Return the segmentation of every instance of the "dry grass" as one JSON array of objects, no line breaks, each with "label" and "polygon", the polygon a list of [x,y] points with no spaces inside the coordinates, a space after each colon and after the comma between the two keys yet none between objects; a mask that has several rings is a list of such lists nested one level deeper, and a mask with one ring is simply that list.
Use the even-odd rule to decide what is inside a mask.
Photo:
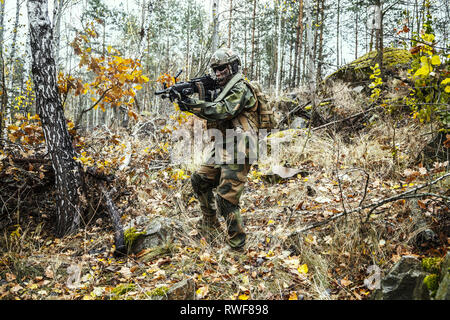
[{"label": "dry grass", "polygon": [[[153,142],[121,133],[121,142],[130,143],[132,157],[128,168],[114,172],[131,194],[118,202],[124,214],[123,221],[124,226],[140,216],[151,218],[158,216],[171,218],[183,224],[182,230],[177,230],[168,250],[145,261],[134,255],[124,259],[111,259],[109,248],[112,244],[112,231],[106,217],[102,222],[92,222],[79,234],[56,242],[48,235],[42,234],[39,228],[22,230],[17,238],[12,237],[10,229],[3,237],[0,274],[13,273],[30,282],[50,269],[55,275],[52,284],[59,283],[57,298],[64,299],[98,298],[143,299],[153,298],[150,292],[156,288],[169,287],[182,279],[194,279],[198,298],[213,299],[233,299],[247,297],[251,299],[286,299],[295,295],[307,299],[365,299],[370,292],[364,285],[367,268],[374,264],[386,270],[395,260],[394,256],[409,252],[408,242],[415,222],[409,215],[411,209],[408,203],[395,203],[382,207],[364,224],[367,212],[354,213],[303,234],[295,233],[309,224],[326,219],[337,213],[357,207],[361,201],[376,201],[392,194],[390,187],[397,183],[403,169],[411,166],[427,139],[426,128],[407,121],[397,124],[394,137],[394,121],[388,116],[379,116],[377,122],[354,134],[320,131],[309,134],[304,130],[291,130],[272,136],[269,140],[278,140],[280,147],[275,155],[259,162],[257,171],[265,172],[277,164],[300,169],[308,173],[306,177],[294,176],[275,184],[266,182],[254,172],[249,175],[249,181],[242,197],[241,210],[248,236],[245,252],[231,252],[225,242],[225,226],[222,218],[222,232],[212,235],[200,234],[195,226],[200,214],[197,201],[192,199],[193,193],[188,177],[173,179],[173,170],[180,169],[188,176],[199,165],[204,154],[196,152],[190,160],[168,170],[169,151],[164,151],[160,143],[168,142],[173,153],[182,152],[186,142],[165,140]],[[358,97],[346,87],[336,85],[333,89],[343,115],[359,112]],[[67,267],[78,262],[83,266],[82,275],[87,276],[82,288],[67,289]],[[93,150],[100,149],[105,159],[121,149],[108,149],[103,139],[93,139]],[[109,290],[119,285],[132,283],[133,287],[122,296],[114,296]],[[30,289],[28,293],[20,290],[23,299],[46,298]],[[37,265],[31,257],[37,252],[45,257]],[[309,271],[304,274],[298,272],[299,265],[307,265]],[[104,295],[91,295],[102,287]],[[92,254],[92,250],[106,248],[98,254]],[[394,143],[397,151],[395,159],[392,153]],[[364,187],[369,176],[367,195]],[[3,290],[11,290],[8,283]]]}]

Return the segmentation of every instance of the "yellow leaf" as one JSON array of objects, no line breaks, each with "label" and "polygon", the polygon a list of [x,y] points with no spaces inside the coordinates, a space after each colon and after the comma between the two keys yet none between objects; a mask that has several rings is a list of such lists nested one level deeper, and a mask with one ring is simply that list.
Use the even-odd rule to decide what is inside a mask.
[{"label": "yellow leaf", "polygon": [[189,205],[191,203],[197,200],[196,199],[195,197],[191,197],[188,202]]},{"label": "yellow leaf", "polygon": [[420,59],[422,65],[429,63],[428,62],[428,57],[424,56],[423,55]]},{"label": "yellow leaf", "polygon": [[431,63],[434,65],[439,65],[441,64],[440,57],[438,55],[434,55],[431,59]]},{"label": "yellow leaf", "polygon": [[450,93],[450,86],[446,86],[445,88],[445,92],[448,93]]},{"label": "yellow leaf", "polygon": [[203,286],[205,287],[200,287],[200,288],[196,290],[196,294],[199,299],[201,299],[205,297],[207,295],[208,291],[208,286]]},{"label": "yellow leaf", "polygon": [[298,297],[296,292],[294,291],[292,291],[289,296],[289,299],[287,300],[298,300]]},{"label": "yellow leaf", "polygon": [[10,125],[6,128],[8,128],[8,130],[16,131],[20,128],[18,126],[14,125]]},{"label": "yellow leaf", "polygon": [[302,264],[304,265],[299,266],[297,270],[299,273],[306,274],[308,273],[308,268],[307,264]]},{"label": "yellow leaf", "polygon": [[248,300],[249,298],[250,297],[246,294],[243,294],[239,295],[238,299],[241,300]]},{"label": "yellow leaf", "polygon": [[414,75],[414,77],[421,76],[428,76],[428,75],[432,70],[428,63],[424,64],[423,64],[421,68],[418,69]]},{"label": "yellow leaf", "polygon": [[434,40],[435,36],[432,34],[422,34],[421,36],[423,40],[427,41],[428,42],[432,42]]},{"label": "yellow leaf", "polygon": [[143,75],[142,74],[141,79],[142,79],[146,82],[150,81],[149,80],[149,78]]},{"label": "yellow leaf", "polygon": [[269,220],[267,224],[269,225],[275,223],[275,221],[273,220]]},{"label": "yellow leaf", "polygon": [[448,78],[444,79],[441,83],[441,84],[445,85],[449,83],[450,83],[450,78]]}]

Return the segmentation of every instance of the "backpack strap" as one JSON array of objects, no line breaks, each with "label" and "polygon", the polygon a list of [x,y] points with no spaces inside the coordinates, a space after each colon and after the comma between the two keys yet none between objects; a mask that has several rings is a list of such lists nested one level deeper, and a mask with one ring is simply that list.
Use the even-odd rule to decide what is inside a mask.
[{"label": "backpack strap", "polygon": [[238,82],[242,80],[243,80],[242,74],[238,73],[237,74],[233,76],[231,80],[229,81],[221,92],[218,96],[214,101],[214,102],[218,102],[224,99],[225,97],[234,85]]}]

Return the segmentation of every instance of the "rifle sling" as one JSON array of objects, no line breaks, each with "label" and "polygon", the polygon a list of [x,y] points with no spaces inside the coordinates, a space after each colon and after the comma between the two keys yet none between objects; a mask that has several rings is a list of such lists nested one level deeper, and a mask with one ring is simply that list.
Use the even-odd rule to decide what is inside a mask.
[{"label": "rifle sling", "polygon": [[213,101],[215,102],[219,102],[224,99],[224,98],[235,84],[241,80],[243,80],[242,77],[243,76],[239,73],[237,73],[237,74],[233,76],[233,78],[229,81],[225,87],[221,92],[218,97]]}]

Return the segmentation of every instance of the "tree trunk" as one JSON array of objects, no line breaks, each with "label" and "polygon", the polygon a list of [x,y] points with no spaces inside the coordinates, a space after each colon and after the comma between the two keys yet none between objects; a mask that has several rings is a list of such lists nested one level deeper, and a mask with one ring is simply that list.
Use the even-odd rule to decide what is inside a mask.
[{"label": "tree trunk", "polygon": [[355,55],[354,59],[356,60],[358,56],[358,15],[356,11],[355,14]]},{"label": "tree trunk", "polygon": [[303,29],[303,0],[299,0],[299,8],[297,25],[296,30],[296,39],[295,46],[294,59],[293,82],[294,86],[299,84],[300,83],[299,78],[300,80],[300,53],[302,49]]},{"label": "tree trunk", "polygon": [[227,43],[228,48],[231,48],[232,32],[232,18],[233,6],[233,2],[234,1],[230,0],[229,13],[229,17],[228,34],[228,45]]},{"label": "tree trunk", "polygon": [[219,4],[219,0],[214,0],[213,3],[212,9],[213,21],[213,25],[212,44],[212,52],[214,53],[218,48],[218,33],[219,27],[218,14]]},{"label": "tree trunk", "polygon": [[186,47],[185,64],[185,68],[186,70],[185,75],[185,79],[188,80],[191,78],[190,72],[190,63],[189,61],[191,48],[190,50],[191,25],[191,20],[190,22],[191,16],[191,3],[189,0],[188,4],[187,13],[187,22],[186,41]]},{"label": "tree trunk", "polygon": [[5,1],[1,1],[0,8],[0,56],[1,60],[0,63],[1,71],[0,69],[1,75],[1,88],[2,94],[1,94],[0,117],[0,147],[2,144],[2,138],[6,139],[7,135],[3,132],[4,130],[4,116],[6,111],[7,103],[7,92],[5,76],[5,63],[3,53],[4,31],[4,25],[5,5]]},{"label": "tree trunk", "polygon": [[54,55],[55,63],[58,68],[59,65],[59,51],[60,37],[60,33],[61,19],[63,11],[63,0],[54,0],[54,7],[53,22],[54,38],[53,43],[54,41]]},{"label": "tree trunk", "polygon": [[375,63],[378,63],[381,73],[382,76],[383,74],[383,49],[382,28],[382,5],[381,0],[376,0],[375,3],[375,45],[376,43],[375,49],[377,50],[377,54],[375,59]]},{"label": "tree trunk", "polygon": [[253,3],[252,25],[252,36],[251,43],[252,49],[251,56],[250,75],[251,78],[256,78],[254,73],[255,71],[255,60],[254,62],[255,56],[255,39],[256,19],[256,0],[254,0]]},{"label": "tree trunk", "polygon": [[318,5],[320,20],[319,35],[318,56],[317,55],[318,60],[317,65],[317,82],[321,82],[320,81],[322,77],[323,54],[323,35],[324,25],[325,21],[324,20],[325,0],[319,0],[320,4],[320,8]]},{"label": "tree trunk", "polygon": [[340,0],[338,0],[337,5],[337,15],[336,34],[336,65],[339,66],[340,66],[340,55],[339,46],[340,28]]},{"label": "tree trunk", "polygon": [[[308,60],[307,67],[307,76],[309,88],[309,92],[311,95],[315,95],[316,85],[316,74],[314,56],[314,47],[313,49],[314,40],[312,28],[312,20],[313,22],[312,16],[313,8],[310,2],[312,0],[306,0],[305,3],[306,20],[305,23],[306,27],[307,43],[306,42]],[[313,109],[314,107],[314,99],[311,99],[313,103]]]},{"label": "tree trunk", "polygon": [[56,198],[56,217],[57,221],[56,230],[57,236],[63,236],[76,231],[80,224],[81,218],[80,208],[81,208],[79,195],[82,185],[81,169],[74,159],[75,154],[70,136],[67,129],[66,122],[57,86],[56,69],[53,53],[52,29],[48,15],[47,0],[28,0],[27,6],[30,31],[30,41],[32,60],[32,73],[36,96],[36,108],[41,120],[47,147],[55,174]]},{"label": "tree trunk", "polygon": [[281,2],[280,2],[278,10],[278,25],[277,32],[278,36],[277,45],[277,58],[276,62],[277,62],[276,70],[275,89],[276,97],[278,97],[280,92],[281,84],[281,74],[282,52],[282,43],[281,38],[282,40],[281,27],[282,13]]}]

